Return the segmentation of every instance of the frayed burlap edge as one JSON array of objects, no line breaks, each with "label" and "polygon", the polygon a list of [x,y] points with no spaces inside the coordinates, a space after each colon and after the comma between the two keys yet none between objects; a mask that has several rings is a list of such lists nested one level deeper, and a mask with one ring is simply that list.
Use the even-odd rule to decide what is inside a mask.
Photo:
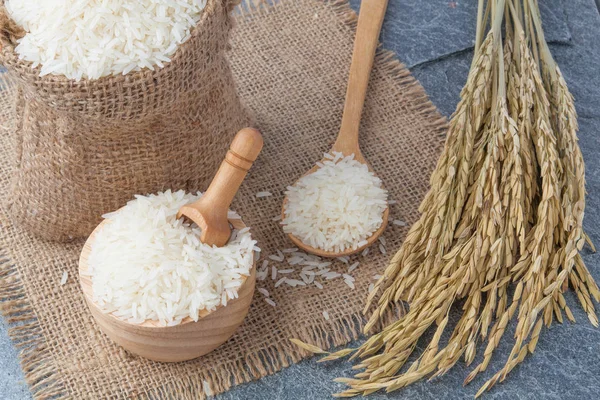
[{"label": "frayed burlap edge", "polygon": [[[61,380],[60,373],[55,367],[52,355],[46,345],[41,328],[31,305],[27,299],[27,295],[16,267],[4,250],[0,255],[0,311],[9,325],[9,336],[20,353],[21,366],[33,397],[37,399],[61,399],[71,397]],[[172,381],[156,387],[144,393],[130,393],[131,397],[152,399],[173,398],[205,399],[207,394],[215,394],[225,392],[233,386],[249,382],[272,374],[312,355],[289,342],[282,342],[263,349],[240,360],[223,366],[219,372],[212,370],[200,372],[196,380],[186,382]],[[423,88],[410,72],[397,58],[395,53],[380,47],[376,56],[379,68],[390,76],[406,90],[404,94],[413,110],[430,122],[427,128],[443,141],[447,128],[447,121],[430,101]],[[304,341],[326,349],[343,345],[358,338],[366,321],[362,314],[357,313],[298,330],[296,337]],[[322,0],[332,8],[346,25],[354,31],[359,17],[345,0]],[[268,13],[270,8],[289,0],[243,0],[237,17],[243,17],[253,13]],[[386,320],[398,317],[390,313]]]}]

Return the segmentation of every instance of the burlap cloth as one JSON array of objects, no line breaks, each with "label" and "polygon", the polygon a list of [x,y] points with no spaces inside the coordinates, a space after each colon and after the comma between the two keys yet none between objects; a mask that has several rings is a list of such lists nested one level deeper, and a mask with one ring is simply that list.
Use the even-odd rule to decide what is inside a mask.
[{"label": "burlap cloth", "polygon": [[[373,248],[367,257],[356,257],[362,264],[353,274],[356,278],[356,290],[350,290],[341,280],[327,281],[323,291],[313,287],[275,287],[270,278],[256,285],[270,290],[278,307],[270,307],[257,292],[247,319],[232,339],[211,354],[190,362],[170,364],[152,362],[129,354],[113,344],[98,329],[86,307],[77,279],[77,260],[83,243],[59,244],[36,239],[11,226],[3,206],[0,235],[3,262],[0,266],[0,297],[4,316],[12,325],[10,335],[22,353],[22,366],[34,397],[45,398],[202,398],[206,384],[214,394],[224,391],[232,386],[271,374],[308,355],[287,341],[292,336],[325,347],[344,344],[358,335],[362,322],[360,311],[373,275],[383,270],[388,259]],[[339,128],[357,15],[343,1],[284,0],[272,6],[257,7],[244,3],[232,40],[231,62],[241,97],[253,112],[266,140],[263,153],[253,167],[234,204],[257,238],[265,256],[291,245],[273,218],[279,214],[284,189],[310,167],[331,145]],[[428,178],[441,148],[445,122],[428,100],[422,88],[390,52],[379,51],[374,69],[361,128],[361,140],[365,155],[382,178],[396,204],[391,207],[391,217],[411,223],[417,218],[417,207],[428,186]],[[0,137],[0,185],[7,187],[10,175],[12,111],[5,98],[12,95],[11,90],[3,90],[1,102],[2,133]],[[390,225],[385,234],[390,253],[398,247],[408,228]],[[275,194],[269,198],[256,198],[254,193],[267,190]],[[68,283],[61,287],[59,283],[63,271],[69,271]],[[328,311],[331,320],[323,319],[322,310]],[[3,205],[7,194],[3,189],[0,194]]]},{"label": "burlap cloth", "polygon": [[[236,92],[234,81],[226,56],[232,24],[231,11],[240,0],[208,0],[197,24],[191,31],[189,40],[182,44],[164,67],[108,76],[94,80],[84,79],[76,81],[52,74],[40,77],[41,67],[32,68],[31,63],[21,60],[14,49],[15,41],[7,38],[12,27],[10,23],[0,24],[0,61],[19,85],[16,107],[17,123],[15,148],[16,160],[10,190],[9,211],[14,224],[47,240],[67,241],[88,236],[101,220],[100,216],[119,207],[136,193],[157,192],[169,188],[193,191],[208,184],[231,140],[238,130],[249,124],[249,119]],[[7,18],[0,4],[0,21]]]}]

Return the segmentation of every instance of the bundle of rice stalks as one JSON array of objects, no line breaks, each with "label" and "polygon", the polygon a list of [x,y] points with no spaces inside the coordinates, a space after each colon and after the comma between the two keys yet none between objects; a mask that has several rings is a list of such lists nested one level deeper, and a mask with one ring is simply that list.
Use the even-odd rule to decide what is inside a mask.
[{"label": "bundle of rice stalks", "polygon": [[[543,325],[549,326],[554,320],[575,320],[562,292],[570,288],[574,291],[593,325],[599,326],[592,299],[600,301],[600,292],[579,254],[586,240],[582,227],[585,203],[584,163],[577,141],[577,119],[573,99],[544,39],[537,0],[480,0],[475,54],[468,80],[461,93],[461,99],[452,117],[444,150],[431,177],[431,188],[420,207],[421,217],[411,228],[404,243],[367,299],[366,312],[376,305],[365,328],[365,333],[384,320],[383,316],[400,301],[407,301],[411,308],[401,319],[386,326],[357,349],[348,349],[329,355],[325,359],[334,359],[353,353],[363,371],[349,379],[339,379],[350,387],[337,396],[347,397],[382,390],[393,391],[427,377],[443,375],[463,357],[468,365],[474,361],[480,341],[486,343],[482,360],[466,378],[465,383],[472,381],[478,373],[486,370],[509,322],[516,317],[517,324],[513,348],[504,366],[480,388],[477,396],[501,380],[535,348]],[[434,329],[433,337],[418,359],[403,370],[420,337],[429,329]],[[439,342],[447,329],[450,309],[460,301],[462,305],[462,315],[445,344]]]}]

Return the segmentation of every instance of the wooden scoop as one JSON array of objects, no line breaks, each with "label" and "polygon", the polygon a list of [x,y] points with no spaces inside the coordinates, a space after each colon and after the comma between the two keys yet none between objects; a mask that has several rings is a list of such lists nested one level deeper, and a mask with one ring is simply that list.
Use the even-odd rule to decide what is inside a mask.
[{"label": "wooden scoop", "polygon": [[248,171],[258,156],[263,146],[263,140],[259,131],[251,128],[245,128],[237,133],[225,158],[207,190],[200,199],[193,203],[181,207],[176,218],[186,217],[198,225],[202,231],[200,239],[203,243],[213,246],[221,247],[228,243],[231,233],[231,228],[227,217],[229,207]]},{"label": "wooden scoop", "polygon": [[[330,151],[341,152],[345,157],[354,154],[356,160],[367,165],[372,172],[371,167],[360,151],[359,142],[359,127],[369,81],[379,36],[387,7],[388,0],[362,0],[355,40],[343,115],[340,130],[336,141]],[[339,257],[357,253],[374,243],[386,228],[390,208],[386,208],[383,215],[383,222],[381,226],[367,241],[365,245],[353,250],[349,249],[341,253],[330,252],[315,248],[305,244],[299,239],[291,234],[288,235],[293,243],[307,252],[326,257]],[[315,172],[319,167],[315,166],[304,175]],[[283,210],[285,210],[287,198],[283,201]],[[286,216],[282,212],[282,217]]]}]

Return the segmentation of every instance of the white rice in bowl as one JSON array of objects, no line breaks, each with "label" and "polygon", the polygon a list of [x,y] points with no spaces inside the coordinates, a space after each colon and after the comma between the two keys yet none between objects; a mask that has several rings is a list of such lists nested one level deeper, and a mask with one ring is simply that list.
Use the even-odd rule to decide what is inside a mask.
[{"label": "white rice in bowl", "polygon": [[342,252],[350,249],[354,250],[367,244],[367,240],[383,224],[383,214],[387,207],[387,192],[383,187],[381,180],[365,165],[354,159],[354,154],[344,157],[342,153],[333,152],[324,155],[325,161],[317,164],[320,168],[312,173],[304,176],[293,186],[288,187],[286,193],[287,201],[282,222],[284,232],[292,235],[311,247],[332,252]]},{"label": "white rice in bowl", "polygon": [[[253,263],[254,251],[260,251],[247,228],[233,231],[228,244],[222,248],[208,246],[200,242],[200,230],[198,226],[176,216],[180,206],[197,200],[201,195],[187,194],[183,191],[167,192],[144,196],[139,195],[120,210],[103,216],[109,221],[96,233],[88,260],[88,272],[91,277],[94,302],[106,312],[133,323],[141,323],[147,320],[155,320],[164,325],[176,325],[188,316],[197,322],[201,310],[211,311],[237,297],[239,288],[250,274]],[[241,218],[231,210],[228,218],[233,219]]]}]

